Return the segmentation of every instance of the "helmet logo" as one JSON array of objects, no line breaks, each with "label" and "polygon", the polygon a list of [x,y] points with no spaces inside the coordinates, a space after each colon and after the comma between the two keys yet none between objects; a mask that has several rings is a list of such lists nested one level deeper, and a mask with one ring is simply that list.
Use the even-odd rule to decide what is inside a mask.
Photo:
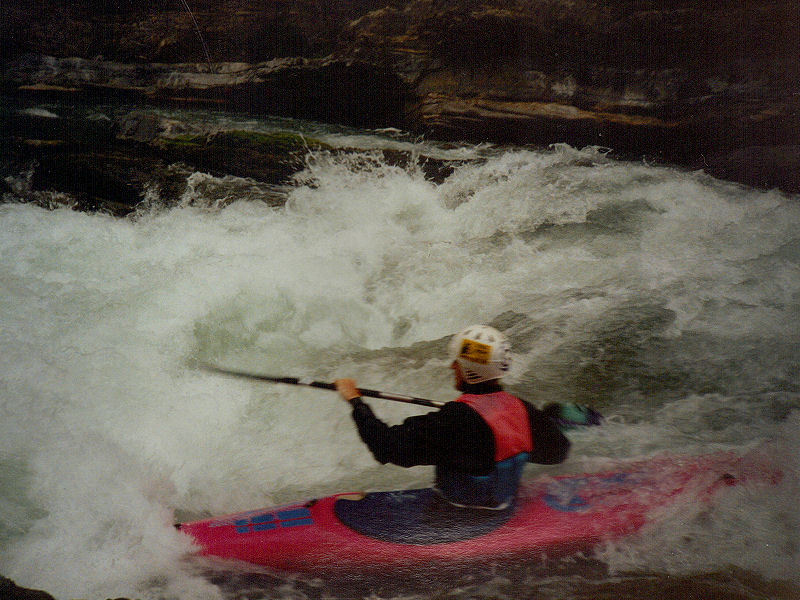
[{"label": "helmet logo", "polygon": [[471,340],[465,338],[462,342],[458,357],[465,360],[475,363],[485,365],[489,364],[492,350],[492,346]]}]

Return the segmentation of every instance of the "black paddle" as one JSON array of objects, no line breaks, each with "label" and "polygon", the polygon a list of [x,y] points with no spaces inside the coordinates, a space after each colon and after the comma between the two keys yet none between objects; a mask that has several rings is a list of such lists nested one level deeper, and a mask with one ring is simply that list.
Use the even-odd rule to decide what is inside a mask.
[{"label": "black paddle", "polygon": [[[332,383],[316,381],[310,379],[289,377],[276,377],[224,368],[206,363],[198,363],[199,366],[207,370],[227,375],[284,384],[311,387],[336,391],[336,386]],[[437,401],[404,395],[383,392],[359,387],[358,389],[362,396],[382,399],[437,408],[444,406],[445,402]]]},{"label": "black paddle", "polygon": [[[570,429],[574,427],[601,425],[603,418],[601,414],[589,407],[574,403],[550,403],[542,410],[549,417],[562,429]],[[207,363],[199,362],[195,365],[207,370],[226,375],[277,383],[310,387],[336,391],[335,384],[303,378],[285,377],[277,377],[242,371],[229,369]],[[359,387],[358,389],[362,396],[382,399],[437,408],[444,406],[445,402],[431,400],[422,398],[367,389]]]}]

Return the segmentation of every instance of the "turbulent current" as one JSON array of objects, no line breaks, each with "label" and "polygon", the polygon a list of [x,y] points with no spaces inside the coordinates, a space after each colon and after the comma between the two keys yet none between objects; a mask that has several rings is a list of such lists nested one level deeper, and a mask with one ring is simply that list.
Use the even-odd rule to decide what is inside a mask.
[{"label": "turbulent current", "polygon": [[[0,573],[27,587],[45,589],[60,599],[117,597],[190,600],[245,598],[653,598],[800,598],[800,317],[800,204],[797,197],[725,183],[698,172],[612,160],[599,149],[446,147],[385,132],[316,132],[332,145],[395,148],[466,160],[442,183],[432,183],[419,168],[388,165],[376,153],[312,154],[279,208],[250,197],[240,180],[195,173],[183,207],[152,208],[125,219],[10,202],[0,205]],[[401,489],[427,485],[431,469],[380,466],[360,442],[346,405],[330,392],[230,379],[195,369],[197,359],[268,374],[326,379],[350,375],[365,387],[443,400],[454,398],[445,349],[449,334],[478,321],[505,330],[515,351],[507,388],[539,405],[555,400],[590,403],[607,416],[604,426],[569,433],[573,448],[567,462],[554,467],[527,466],[526,476],[593,471],[622,460],[659,454],[766,448],[786,477],[771,491],[732,488],[711,509],[679,514],[630,538],[544,566],[538,555],[525,564],[484,566],[447,582],[335,580],[274,574],[230,574],[193,556],[190,542],[172,526],[175,520],[222,514],[347,490]],[[393,424],[424,409],[373,400],[372,407]]]}]

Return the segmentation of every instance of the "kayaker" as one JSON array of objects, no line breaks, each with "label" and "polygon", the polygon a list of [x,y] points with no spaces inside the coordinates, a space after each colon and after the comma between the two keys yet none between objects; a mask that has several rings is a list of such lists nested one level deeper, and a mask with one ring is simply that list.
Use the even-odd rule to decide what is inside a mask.
[{"label": "kayaker", "polygon": [[457,506],[502,510],[513,503],[525,463],[556,464],[566,459],[570,443],[550,418],[531,404],[503,391],[500,380],[510,368],[510,345],[502,333],[487,325],[474,325],[455,335],[450,341],[449,350],[456,389],[463,394],[437,411],[407,418],[400,425],[390,426],[379,419],[362,400],[354,379],[339,379],[335,382],[338,393],[353,406],[352,414],[361,438],[378,461],[406,467],[425,465],[435,465],[435,488],[444,499]]}]

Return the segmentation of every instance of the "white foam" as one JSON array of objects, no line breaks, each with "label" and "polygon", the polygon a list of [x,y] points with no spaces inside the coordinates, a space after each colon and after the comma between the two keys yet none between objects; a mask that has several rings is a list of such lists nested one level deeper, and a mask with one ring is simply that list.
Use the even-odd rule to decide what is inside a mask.
[{"label": "white foam", "polygon": [[[27,586],[47,589],[60,597],[216,598],[222,593],[199,576],[188,561],[187,541],[170,527],[173,509],[195,515],[231,512],[354,487],[372,489],[425,484],[431,470],[379,467],[359,441],[345,405],[327,392],[251,383],[193,370],[189,359],[200,358],[277,375],[317,377],[354,376],[366,387],[448,400],[452,393],[440,339],[467,324],[517,314],[508,332],[517,345],[512,382],[537,402],[596,396],[612,419],[606,427],[573,434],[574,458],[554,471],[599,468],[606,460],[656,452],[750,445],[779,434],[786,402],[773,394],[798,382],[790,364],[797,333],[797,260],[793,241],[800,214],[796,200],[722,184],[699,175],[608,161],[599,151],[560,147],[551,152],[511,151],[461,169],[438,188],[417,171],[388,166],[377,155],[315,156],[282,209],[237,199],[215,210],[213,202],[142,215],[133,220],[8,204],[0,206],[0,280],[3,290],[3,319],[0,328],[0,451],[25,467],[26,507],[4,511],[0,572]],[[787,545],[784,495],[755,521],[759,531],[738,537],[724,549],[713,543],[759,502],[735,497],[709,523],[697,516],[641,545],[609,549],[611,565],[717,568],[741,555],[740,565],[769,575],[799,554]],[[376,403],[380,415],[396,423],[419,408]],[[675,561],[657,559],[658,547],[670,547]],[[711,419],[730,409],[730,422]],[[762,546],[771,539],[786,553]],[[685,544],[675,530],[697,541]]]}]

